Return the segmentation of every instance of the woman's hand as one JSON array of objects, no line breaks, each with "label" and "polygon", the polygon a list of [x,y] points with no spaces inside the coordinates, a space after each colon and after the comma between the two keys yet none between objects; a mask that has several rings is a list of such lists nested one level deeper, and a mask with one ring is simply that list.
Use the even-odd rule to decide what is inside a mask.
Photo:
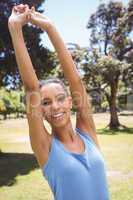
[{"label": "woman's hand", "polygon": [[27,5],[19,4],[21,5],[14,6],[12,10],[11,16],[9,18],[8,23],[9,29],[14,25],[18,25],[22,27],[23,26],[29,22],[29,16],[30,10],[28,5],[26,4]]},{"label": "woman's hand", "polygon": [[48,31],[49,28],[53,25],[51,20],[50,19],[46,17],[42,14],[36,11],[35,12],[35,8],[33,6],[30,11],[30,13],[28,17],[30,22],[34,25],[37,26],[42,29],[46,31]]}]

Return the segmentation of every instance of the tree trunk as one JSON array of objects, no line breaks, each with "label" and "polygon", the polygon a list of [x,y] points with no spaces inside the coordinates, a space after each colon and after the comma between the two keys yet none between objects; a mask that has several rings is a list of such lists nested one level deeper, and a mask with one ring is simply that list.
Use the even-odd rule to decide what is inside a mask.
[{"label": "tree trunk", "polygon": [[110,115],[110,119],[109,128],[112,129],[118,129],[120,125],[120,123],[118,117],[117,111],[116,100],[117,94],[118,84],[118,80],[115,80],[111,85],[111,95],[109,99]]}]

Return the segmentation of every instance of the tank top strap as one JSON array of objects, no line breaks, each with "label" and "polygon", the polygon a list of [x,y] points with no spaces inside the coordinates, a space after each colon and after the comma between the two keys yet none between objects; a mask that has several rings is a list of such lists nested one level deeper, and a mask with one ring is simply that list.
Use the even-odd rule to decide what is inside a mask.
[{"label": "tank top strap", "polygon": [[87,140],[93,145],[97,148],[96,144],[95,143],[91,137],[90,135],[89,137],[89,134],[81,130],[80,128],[76,127],[75,129],[77,133],[81,135],[83,138]]}]

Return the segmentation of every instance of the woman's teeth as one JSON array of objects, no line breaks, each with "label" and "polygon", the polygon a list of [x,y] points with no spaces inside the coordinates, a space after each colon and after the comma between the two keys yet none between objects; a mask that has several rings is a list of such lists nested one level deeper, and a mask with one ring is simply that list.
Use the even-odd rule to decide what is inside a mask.
[{"label": "woman's teeth", "polygon": [[62,116],[63,116],[64,113],[57,113],[59,114],[54,114],[53,116],[54,118],[58,118]]}]

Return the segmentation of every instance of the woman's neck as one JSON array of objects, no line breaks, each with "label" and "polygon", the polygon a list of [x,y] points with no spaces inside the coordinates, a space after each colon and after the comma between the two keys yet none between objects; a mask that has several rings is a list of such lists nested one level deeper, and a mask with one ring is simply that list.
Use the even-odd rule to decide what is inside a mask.
[{"label": "woman's neck", "polygon": [[53,135],[58,138],[61,142],[66,143],[73,142],[75,138],[76,134],[75,135],[75,130],[73,128],[71,123],[67,124],[65,127],[57,128],[53,128],[52,131]]}]

